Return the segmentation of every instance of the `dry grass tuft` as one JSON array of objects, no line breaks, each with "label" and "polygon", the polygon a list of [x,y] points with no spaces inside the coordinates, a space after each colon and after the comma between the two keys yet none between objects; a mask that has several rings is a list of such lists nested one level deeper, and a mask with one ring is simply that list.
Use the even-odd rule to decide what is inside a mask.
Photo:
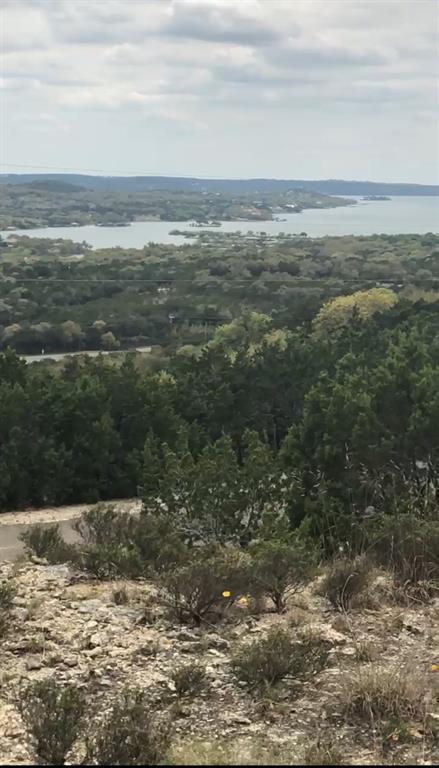
[{"label": "dry grass tuft", "polygon": [[378,666],[371,666],[361,669],[346,680],[343,694],[345,714],[349,717],[358,718],[372,722],[394,718],[424,719],[426,703],[425,698],[425,683],[421,676],[411,673],[399,668],[385,668]]},{"label": "dry grass tuft", "polygon": [[297,606],[294,606],[288,610],[286,617],[288,622],[289,626],[293,628],[302,627],[309,623],[310,616],[309,615],[309,611]]},{"label": "dry grass tuft", "polygon": [[291,765],[298,764],[299,760],[294,754],[294,745],[290,748],[284,745],[268,745],[252,738],[251,741],[242,740],[224,741],[192,741],[182,742],[171,749],[168,755],[169,765],[205,765],[209,766],[216,765],[232,765],[236,766],[247,765]]}]

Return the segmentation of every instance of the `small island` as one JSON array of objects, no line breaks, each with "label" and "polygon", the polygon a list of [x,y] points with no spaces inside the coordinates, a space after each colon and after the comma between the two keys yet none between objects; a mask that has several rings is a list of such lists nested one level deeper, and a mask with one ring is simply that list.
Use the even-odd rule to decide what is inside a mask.
[{"label": "small island", "polygon": [[392,199],[388,196],[382,195],[367,195],[362,197],[362,200],[367,201],[389,201]]}]

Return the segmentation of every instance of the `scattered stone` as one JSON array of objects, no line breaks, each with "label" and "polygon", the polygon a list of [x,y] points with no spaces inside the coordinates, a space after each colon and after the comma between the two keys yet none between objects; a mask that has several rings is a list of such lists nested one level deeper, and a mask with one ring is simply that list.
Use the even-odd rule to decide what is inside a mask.
[{"label": "scattered stone", "polygon": [[106,610],[106,607],[102,601],[98,599],[90,599],[84,601],[80,604],[78,608],[78,612],[82,614],[94,614],[100,611]]},{"label": "scattered stone", "polygon": [[202,644],[198,641],[192,641],[190,642],[185,642],[180,644],[178,650],[183,653],[199,653],[202,649]]},{"label": "scattered stone", "polygon": [[41,659],[34,657],[28,657],[26,660],[25,665],[26,663],[26,669],[30,671],[39,670],[43,667],[43,663],[42,663]]},{"label": "scattered stone", "polygon": [[199,641],[199,634],[196,630],[190,631],[187,629],[182,629],[177,632],[176,636],[178,640],[181,640],[190,642],[195,641]]},{"label": "scattered stone", "polygon": [[228,640],[224,638],[217,635],[208,635],[206,638],[206,642],[209,648],[212,648],[220,650],[225,650],[229,648],[230,644]]},{"label": "scattered stone", "polygon": [[232,714],[225,714],[222,719],[223,721],[232,725],[251,725],[252,721],[249,718],[238,713],[234,713]]},{"label": "scattered stone", "polygon": [[323,627],[319,633],[324,640],[332,645],[341,645],[347,642],[348,638],[343,634],[332,627]]}]

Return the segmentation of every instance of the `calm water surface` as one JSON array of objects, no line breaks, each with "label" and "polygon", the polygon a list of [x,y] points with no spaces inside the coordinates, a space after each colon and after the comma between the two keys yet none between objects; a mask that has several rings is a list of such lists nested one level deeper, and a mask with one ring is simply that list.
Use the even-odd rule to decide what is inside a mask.
[{"label": "calm water surface", "polygon": [[[299,214],[279,214],[287,221],[245,222],[223,222],[222,227],[202,227],[217,232],[258,232],[263,231],[270,235],[276,235],[283,232],[290,234],[304,232],[313,237],[329,235],[416,234],[429,232],[439,233],[439,197],[403,197],[397,196],[388,201],[362,201],[359,197],[356,205],[339,208],[306,210]],[[126,227],[100,227],[93,225],[78,227],[54,227],[29,230],[0,232],[3,237],[13,234],[22,234],[37,237],[73,239],[76,243],[84,241],[97,248],[120,246],[126,248],[139,248],[150,242],[181,244],[189,241],[183,237],[170,235],[170,230],[174,229],[194,231],[194,237],[201,229],[191,229],[188,222],[173,222],[154,221],[150,222],[135,222]]]}]

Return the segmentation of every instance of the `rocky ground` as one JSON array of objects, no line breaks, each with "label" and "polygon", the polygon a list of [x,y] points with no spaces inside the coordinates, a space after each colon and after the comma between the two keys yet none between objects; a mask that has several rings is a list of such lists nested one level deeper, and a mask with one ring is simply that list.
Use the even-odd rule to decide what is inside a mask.
[{"label": "rocky ground", "polygon": [[[0,578],[13,578],[17,590],[10,626],[0,645],[0,763],[33,763],[35,756],[13,700],[22,683],[53,675],[60,682],[75,682],[89,691],[91,718],[105,710],[116,693],[127,685],[150,689],[152,702],[161,700],[173,717],[173,736],[168,759],[175,764],[246,763],[321,763],[318,744],[332,741],[332,754],[348,764],[436,764],[439,760],[439,671],[433,671],[439,656],[439,599],[410,608],[392,604],[340,614],[310,588],[293,602],[282,617],[268,612],[253,616],[244,606],[225,624],[199,630],[171,623],[158,603],[152,584],[124,581],[129,600],[121,606],[114,603],[115,583],[90,581],[67,566],[22,561],[0,565]],[[331,644],[329,665],[293,696],[287,691],[276,701],[255,699],[235,680],[229,660],[235,646],[247,639],[258,637],[277,621],[298,635],[310,626]],[[366,720],[351,720],[342,704],[351,679],[365,670],[385,668],[394,670],[395,675],[413,676],[425,686],[427,709],[422,722],[408,722],[403,740],[398,731],[383,736],[381,727]],[[180,664],[195,660],[204,663],[207,673],[207,689],[192,699],[178,699],[170,674]]]}]

